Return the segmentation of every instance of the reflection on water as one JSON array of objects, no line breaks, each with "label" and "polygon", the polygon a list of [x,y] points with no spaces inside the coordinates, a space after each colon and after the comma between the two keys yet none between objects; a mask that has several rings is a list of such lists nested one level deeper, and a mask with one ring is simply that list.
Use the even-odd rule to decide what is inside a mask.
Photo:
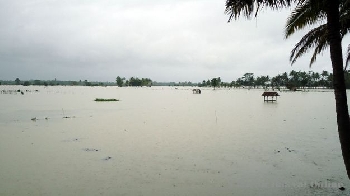
[{"label": "reflection on water", "polygon": [[[202,94],[193,94],[191,88],[156,87],[146,88],[88,87],[18,87],[0,86],[7,89],[39,90],[22,94],[0,94],[0,101],[2,105],[0,113],[0,152],[2,156],[0,174],[0,195],[278,195],[319,194],[324,195],[342,193],[336,188],[315,188],[307,185],[315,182],[332,183],[342,183],[345,187],[349,186],[342,160],[336,127],[334,94],[330,92],[281,92],[277,102],[267,103],[263,101],[262,90],[222,90],[202,89]],[[120,102],[94,102],[94,98],[117,98]]]}]

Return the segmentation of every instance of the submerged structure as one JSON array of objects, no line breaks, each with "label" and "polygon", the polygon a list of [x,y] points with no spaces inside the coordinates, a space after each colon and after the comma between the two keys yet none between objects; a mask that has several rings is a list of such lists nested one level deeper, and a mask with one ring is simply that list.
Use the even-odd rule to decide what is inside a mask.
[{"label": "submerged structure", "polygon": [[201,94],[201,90],[199,89],[193,89],[192,92],[193,90],[193,94]]},{"label": "submerged structure", "polygon": [[[261,95],[264,97],[264,101],[268,102],[272,102],[277,101],[277,97],[280,96],[277,92],[265,92]],[[271,97],[270,99],[268,98]]]}]

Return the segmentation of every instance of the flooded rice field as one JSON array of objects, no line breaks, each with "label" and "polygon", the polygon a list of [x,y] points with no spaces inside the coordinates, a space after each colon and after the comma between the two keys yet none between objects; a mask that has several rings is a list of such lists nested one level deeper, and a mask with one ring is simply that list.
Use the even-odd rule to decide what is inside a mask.
[{"label": "flooded rice field", "polygon": [[[334,95],[332,91],[312,92],[279,92],[278,102],[266,103],[261,95],[264,90],[228,89],[217,90],[202,88],[202,94],[193,94],[190,87],[181,87],[122,88],[114,87],[46,87],[0,86],[2,90],[22,90],[24,94],[16,92],[0,94],[0,195],[153,195],[325,195],[339,195],[350,194],[350,181],[347,177],[341,154],[336,122]],[[121,100],[116,102],[95,102],[94,98],[113,98]]]}]

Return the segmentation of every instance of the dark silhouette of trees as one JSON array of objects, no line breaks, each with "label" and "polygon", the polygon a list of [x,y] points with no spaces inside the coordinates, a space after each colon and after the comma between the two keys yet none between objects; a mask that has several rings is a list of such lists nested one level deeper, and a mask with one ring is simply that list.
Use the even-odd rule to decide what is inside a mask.
[{"label": "dark silhouette of trees", "polygon": [[148,78],[142,78],[140,79],[136,77],[131,77],[127,82],[128,86],[152,86],[152,80]]},{"label": "dark silhouette of trees", "polygon": [[20,85],[20,79],[18,78],[15,79],[15,84],[18,85]]},{"label": "dark silhouette of trees", "polygon": [[245,73],[242,78],[243,81],[243,85],[246,86],[254,86],[254,74],[252,73]]},{"label": "dark silhouette of trees", "polygon": [[[219,76],[219,78],[213,78],[209,80],[204,80],[200,83],[198,83],[198,86],[203,87],[214,87],[212,82],[217,82],[215,88],[220,87],[231,87],[238,88],[242,87],[257,88],[266,88],[270,87],[278,89],[285,87],[288,89],[323,88],[332,88],[332,74],[327,71],[322,71],[321,73],[310,71],[309,72],[292,70],[290,73],[285,72],[281,74],[274,76],[260,76],[254,77],[254,73],[246,73],[241,77],[234,81],[228,82],[222,82]],[[350,76],[348,73],[346,76],[350,82]],[[350,88],[350,83],[347,83],[347,87]],[[185,85],[188,86],[193,86],[192,82],[191,85]],[[210,82],[209,86],[207,81],[211,81]],[[215,81],[220,79],[220,82]]]},{"label": "dark silhouette of trees", "polygon": [[23,84],[23,86],[30,86],[32,84],[28,81],[25,81]]},{"label": "dark silhouette of trees", "polygon": [[216,78],[212,78],[211,81],[211,86],[214,87],[214,91],[215,89],[215,88],[219,87],[221,82],[221,81],[220,77]]},{"label": "dark silhouette of trees", "polygon": [[255,86],[261,86],[266,87],[266,86],[270,79],[269,76],[258,76],[254,82]]},{"label": "dark silhouette of trees", "polygon": [[117,76],[116,81],[118,87],[122,87],[124,83],[125,78],[120,78],[122,77]]}]

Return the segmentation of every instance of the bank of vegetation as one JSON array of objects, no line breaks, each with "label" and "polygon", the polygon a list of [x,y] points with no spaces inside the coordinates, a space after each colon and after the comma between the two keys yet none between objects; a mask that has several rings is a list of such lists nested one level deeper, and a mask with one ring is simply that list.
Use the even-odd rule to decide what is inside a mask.
[{"label": "bank of vegetation", "polygon": [[[153,81],[149,78],[144,78],[132,77],[128,79],[118,76],[117,77],[115,82],[103,82],[82,80],[76,81],[45,80],[25,80],[23,81],[18,78],[12,81],[0,80],[0,85],[19,85],[28,86],[32,85],[39,86],[55,86],[59,85],[64,86],[100,86],[139,87],[148,86],[146,87],[155,86],[193,86],[219,88],[243,88],[247,87],[252,88],[267,88],[271,87],[277,89],[281,88],[294,89],[317,88],[333,88],[333,74],[323,70],[321,73],[311,71],[307,72],[303,71],[295,71],[293,70],[288,73],[286,72],[273,76],[265,75],[267,76],[255,76],[254,73],[245,73],[243,76],[229,82],[222,81],[220,77],[206,79],[201,82],[193,82],[189,81],[181,82],[161,82]],[[346,87],[350,90],[350,71],[346,71],[345,74]]]}]

